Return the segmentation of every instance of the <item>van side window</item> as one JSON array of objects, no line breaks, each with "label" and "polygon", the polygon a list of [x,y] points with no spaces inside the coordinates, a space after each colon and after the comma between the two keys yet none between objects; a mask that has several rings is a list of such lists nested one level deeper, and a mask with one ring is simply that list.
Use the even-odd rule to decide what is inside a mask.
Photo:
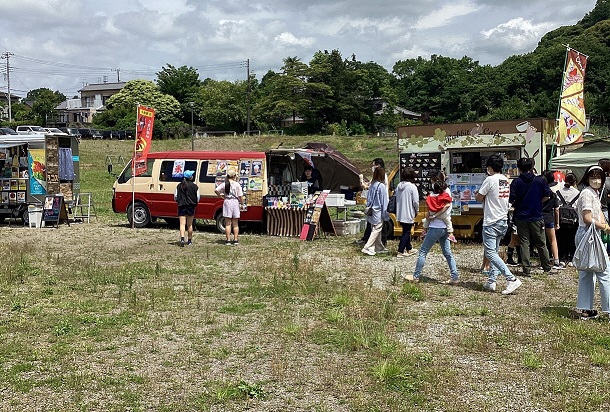
[{"label": "van side window", "polygon": [[209,176],[207,175],[208,165],[208,161],[202,161],[201,164],[199,176],[199,182],[202,183],[215,183],[216,176]]},{"label": "van side window", "polygon": [[[170,161],[163,161],[161,164],[159,179],[162,181],[176,182],[180,182],[184,179],[181,177],[172,177],[172,173],[174,165],[174,161],[172,160]],[[194,161],[186,161],[184,170],[191,170],[196,171],[197,165],[197,161],[193,160]]]}]

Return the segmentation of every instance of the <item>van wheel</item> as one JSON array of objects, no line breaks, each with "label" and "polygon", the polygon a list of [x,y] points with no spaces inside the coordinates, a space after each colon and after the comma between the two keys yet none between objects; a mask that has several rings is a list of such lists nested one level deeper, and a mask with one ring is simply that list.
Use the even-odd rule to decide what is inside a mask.
[{"label": "van wheel", "polygon": [[151,222],[151,218],[150,213],[146,205],[140,202],[135,202],[135,209],[132,213],[132,205],[129,206],[127,210],[127,217],[130,225],[134,224],[132,221],[132,216],[135,223],[135,228],[142,228],[148,226]]},{"label": "van wheel", "polygon": [[220,211],[216,214],[215,219],[215,221],[217,230],[221,233],[225,233],[225,221],[221,211]]}]

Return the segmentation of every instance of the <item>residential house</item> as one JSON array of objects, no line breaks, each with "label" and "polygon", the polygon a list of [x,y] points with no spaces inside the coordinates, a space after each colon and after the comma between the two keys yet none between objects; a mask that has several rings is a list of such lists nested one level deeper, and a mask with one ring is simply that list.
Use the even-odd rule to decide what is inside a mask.
[{"label": "residential house", "polygon": [[125,86],[125,82],[90,84],[79,90],[80,98],[70,99],[66,100],[56,107],[58,117],[57,126],[63,126],[85,124],[91,123],[94,115],[105,110],[105,105],[108,98],[117,93]]},{"label": "residential house", "polygon": [[[8,93],[4,92],[0,92],[0,120],[8,120],[9,113],[8,112]],[[14,94],[12,92],[10,96],[11,104],[12,105],[13,105],[19,102],[20,98]]]}]

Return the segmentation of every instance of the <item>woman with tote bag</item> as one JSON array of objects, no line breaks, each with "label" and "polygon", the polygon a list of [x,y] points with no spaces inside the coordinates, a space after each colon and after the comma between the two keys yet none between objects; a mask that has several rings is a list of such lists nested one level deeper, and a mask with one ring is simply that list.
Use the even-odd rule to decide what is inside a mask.
[{"label": "woman with tote bag", "polygon": [[[603,312],[610,314],[610,263],[604,248],[598,248],[596,253],[594,247],[588,247],[598,245],[601,241],[599,232],[610,233],[610,227],[607,223],[601,209],[600,194],[605,177],[603,169],[597,165],[588,167],[580,183],[584,187],[577,202],[577,207],[579,222],[575,240],[578,246],[574,257],[574,264],[579,273],[578,292],[576,308],[580,311],[581,319],[585,320],[598,317],[598,311],[593,309],[595,277],[599,285],[600,292],[601,308]],[[594,253],[583,253],[591,249]]]}]

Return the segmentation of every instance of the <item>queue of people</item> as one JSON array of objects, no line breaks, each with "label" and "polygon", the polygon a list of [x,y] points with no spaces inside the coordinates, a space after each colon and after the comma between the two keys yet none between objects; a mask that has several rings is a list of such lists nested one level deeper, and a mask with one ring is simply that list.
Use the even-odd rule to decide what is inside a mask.
[{"label": "queue of people", "polygon": [[[486,164],[486,177],[476,195],[476,201],[483,203],[483,223],[482,230],[484,257],[482,266],[487,277],[481,289],[492,292],[496,291],[498,276],[502,275],[506,285],[502,291],[504,295],[512,294],[524,284],[513,271],[517,264],[513,259],[516,249],[522,276],[531,276],[535,269],[530,258],[534,248],[543,272],[550,275],[570,265],[577,245],[584,236],[589,225],[594,225],[598,232],[610,234],[608,219],[608,202],[610,195],[610,159],[601,159],[598,165],[590,166],[579,183],[574,173],[567,173],[563,182],[556,182],[553,171],[544,171],[541,176],[536,174],[532,158],[520,158],[517,163],[520,175],[510,182],[503,172],[503,158],[495,155],[488,158]],[[412,246],[411,234],[415,219],[419,211],[419,194],[414,183],[415,171],[408,167],[401,170],[400,181],[394,192],[396,199],[396,217],[403,230],[398,245],[397,258],[417,256],[413,273],[404,276],[405,280],[416,283],[420,281],[428,253],[437,242],[447,262],[449,278],[445,283],[454,285],[460,283],[458,270],[449,239],[452,234],[450,208],[442,204],[448,191],[443,172],[432,177],[433,193],[429,194],[427,222],[419,251]],[[599,285],[602,311],[610,315],[610,249],[606,249],[600,259],[606,261],[606,269],[600,272],[580,270],[576,307],[582,320],[598,317],[598,311],[593,309],[595,282]],[[385,171],[376,158],[373,177],[366,202],[375,212],[366,218],[372,227],[371,235],[361,252],[369,255],[388,252],[379,239],[387,200],[387,188],[384,179]],[[506,262],[499,255],[502,240],[508,243],[510,253]]]}]

